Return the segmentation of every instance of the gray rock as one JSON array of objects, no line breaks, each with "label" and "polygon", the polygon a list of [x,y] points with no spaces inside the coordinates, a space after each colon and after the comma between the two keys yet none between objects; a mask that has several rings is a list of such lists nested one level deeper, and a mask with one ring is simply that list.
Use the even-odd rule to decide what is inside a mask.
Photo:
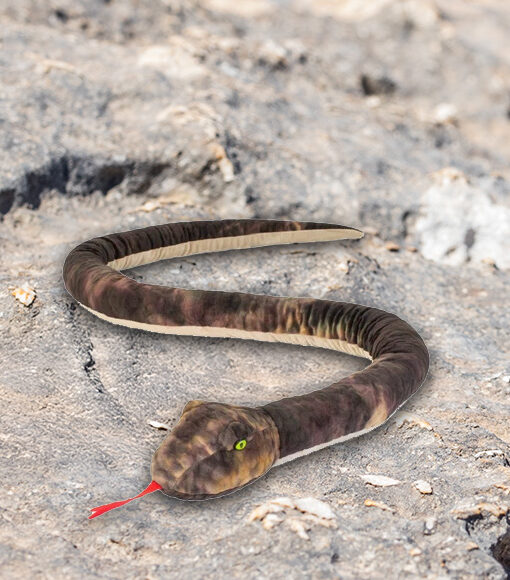
[{"label": "gray rock", "polygon": [[[3,259],[0,274],[0,482],[0,567],[5,578],[205,578],[504,578],[509,497],[509,337],[507,235],[510,149],[506,68],[510,9],[503,3],[395,2],[292,2],[209,0],[200,3],[139,1],[63,0],[58,3],[2,2],[0,133],[0,241]],[[420,331],[430,348],[433,365],[424,387],[405,408],[407,415],[366,436],[283,465],[239,493],[209,502],[178,502],[156,493],[90,522],[87,508],[131,496],[148,484],[150,457],[165,433],[150,425],[173,426],[187,400],[198,398],[253,405],[315,389],[363,367],[363,361],[334,353],[289,346],[203,338],[161,336],[108,325],[77,306],[63,288],[60,271],[67,252],[76,244],[95,235],[174,220],[226,217],[269,217],[334,221],[368,229],[363,241],[274,248],[194,257],[147,266],[128,273],[137,279],[160,284],[345,300],[372,305],[398,313]],[[246,517],[258,506],[281,496],[323,500],[336,516],[337,528],[309,524],[300,538],[288,525],[276,525],[270,530]],[[393,90],[366,97],[359,84],[363,74],[393,80]],[[25,283],[36,290],[36,300],[26,308],[9,293]],[[402,483],[388,487],[367,486],[360,475],[383,474]],[[434,113],[442,102],[455,107],[455,122],[437,122]],[[463,179],[437,184],[437,172],[454,166]],[[418,480],[429,481],[433,494],[421,494],[413,485]]]}]

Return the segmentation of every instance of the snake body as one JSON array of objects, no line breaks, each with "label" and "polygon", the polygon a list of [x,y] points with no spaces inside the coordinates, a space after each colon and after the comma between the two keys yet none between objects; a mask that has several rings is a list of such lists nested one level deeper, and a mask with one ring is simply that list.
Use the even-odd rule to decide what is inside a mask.
[{"label": "snake body", "polygon": [[[230,493],[257,479],[274,466],[374,429],[383,423],[417,391],[427,375],[429,358],[424,342],[413,328],[394,314],[362,305],[320,299],[279,297],[242,293],[183,289],[140,283],[122,274],[120,270],[174,257],[207,252],[283,244],[360,238],[364,235],[359,230],[334,224],[270,220],[220,220],[172,223],[98,237],[81,244],[71,251],[64,264],[63,275],[66,289],[78,302],[94,314],[112,323],[161,333],[238,338],[282,342],[332,349],[371,359],[369,366],[325,388],[300,396],[285,398],[257,407],[238,406],[195,400],[186,405],[178,422],[154,454],[151,467],[153,481],[145,493],[159,489],[168,495],[182,499],[205,499]],[[119,501],[102,511],[126,503]]]}]

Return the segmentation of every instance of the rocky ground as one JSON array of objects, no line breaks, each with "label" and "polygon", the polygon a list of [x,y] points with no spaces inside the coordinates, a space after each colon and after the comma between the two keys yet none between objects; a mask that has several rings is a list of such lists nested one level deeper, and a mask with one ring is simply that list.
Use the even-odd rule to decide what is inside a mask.
[{"label": "rocky ground", "polygon": [[[5,2],[0,1],[0,213],[0,392],[2,411],[0,418],[0,564],[4,578],[415,578],[504,579],[510,570],[510,368],[509,364],[510,202],[510,7],[500,1],[292,0],[66,0]],[[153,283],[354,301],[397,312],[420,331],[431,351],[431,373],[419,394],[387,425],[366,436],[284,465],[239,493],[211,502],[185,503],[155,494],[90,522],[86,519],[88,507],[137,494],[148,482],[150,457],[165,433],[154,422],[173,425],[186,401],[196,398],[254,405],[321,387],[363,366],[361,359],[313,349],[229,340],[155,335],[112,326],[79,309],[63,287],[60,268],[72,246],[95,235],[174,220],[224,217],[264,217],[334,221],[366,230],[362,241],[286,247],[194,257],[137,269],[129,275]],[[35,290],[35,301],[26,307],[10,293],[24,284]],[[288,498],[286,507],[271,502],[282,495]]]}]

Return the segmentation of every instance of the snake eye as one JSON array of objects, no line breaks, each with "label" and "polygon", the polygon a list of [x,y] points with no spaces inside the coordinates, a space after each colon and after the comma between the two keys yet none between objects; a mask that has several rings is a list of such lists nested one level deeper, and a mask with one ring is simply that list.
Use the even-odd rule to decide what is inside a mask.
[{"label": "snake eye", "polygon": [[239,439],[234,445],[234,449],[239,451],[244,450],[247,444],[247,440],[245,439]]}]

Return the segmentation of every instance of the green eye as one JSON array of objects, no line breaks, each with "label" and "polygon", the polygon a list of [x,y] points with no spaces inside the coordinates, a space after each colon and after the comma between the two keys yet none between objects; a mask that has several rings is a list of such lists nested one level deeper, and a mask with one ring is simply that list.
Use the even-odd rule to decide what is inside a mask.
[{"label": "green eye", "polygon": [[242,450],[246,447],[247,443],[246,439],[241,439],[237,441],[234,446],[235,450]]}]

